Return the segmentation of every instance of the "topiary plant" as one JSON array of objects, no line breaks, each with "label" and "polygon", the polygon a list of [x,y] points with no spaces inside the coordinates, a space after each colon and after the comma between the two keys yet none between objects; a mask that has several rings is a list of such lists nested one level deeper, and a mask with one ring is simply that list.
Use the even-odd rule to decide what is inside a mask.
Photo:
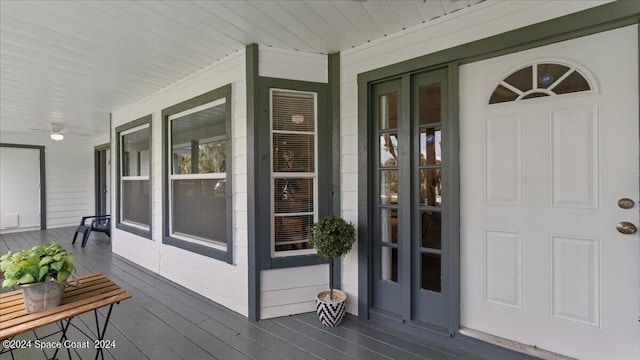
[{"label": "topiary plant", "polygon": [[355,229],[353,224],[335,215],[328,215],[324,217],[313,226],[309,235],[309,243],[316,249],[318,254],[329,261],[329,269],[330,271],[329,280],[331,299],[333,299],[333,264],[334,258],[342,257],[350,251],[355,241]]},{"label": "topiary plant", "polygon": [[17,284],[22,285],[44,281],[45,278],[49,276],[55,279],[59,283],[63,283],[69,276],[74,268],[73,259],[73,255],[56,243],[52,243],[48,245],[39,245],[27,250],[22,250],[14,254],[10,252],[0,257],[0,271],[4,272],[5,279],[2,283],[2,287],[11,287]]}]

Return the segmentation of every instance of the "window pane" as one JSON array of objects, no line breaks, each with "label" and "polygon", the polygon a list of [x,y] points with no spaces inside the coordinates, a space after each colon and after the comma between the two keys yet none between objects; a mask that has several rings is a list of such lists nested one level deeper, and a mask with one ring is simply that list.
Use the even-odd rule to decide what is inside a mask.
[{"label": "window pane", "polygon": [[171,120],[172,174],[221,173],[226,172],[226,106],[224,103]]},{"label": "window pane", "polygon": [[544,64],[537,64],[538,71],[537,76],[538,74],[538,88],[547,88],[551,85],[564,74],[569,70],[569,67],[559,64],[548,63]]},{"label": "window pane", "polygon": [[419,94],[420,99],[419,100],[419,123],[422,124],[441,123],[441,88],[440,84],[426,86],[420,87]]},{"label": "window pane", "polygon": [[380,263],[381,273],[381,279],[394,282],[398,282],[398,252],[396,248],[386,247],[388,246],[381,246],[381,259]]},{"label": "window pane", "polygon": [[421,246],[424,248],[437,249],[441,249],[441,213],[438,212],[422,211],[421,222]]},{"label": "window pane", "polygon": [[276,90],[272,92],[272,112],[273,130],[282,131],[315,132],[315,94],[296,92],[278,91]]},{"label": "window pane", "polygon": [[398,231],[398,214],[397,209],[390,209],[382,208],[381,211],[381,236],[380,241],[390,243],[397,243]]},{"label": "window pane", "polygon": [[226,196],[226,179],[181,179],[172,181],[172,227],[173,233],[197,238],[203,240],[222,242],[227,242],[227,233],[226,229],[227,219]]},{"label": "window pane", "polygon": [[505,82],[524,92],[533,89],[533,69],[531,65],[525,68],[517,71],[506,78]]},{"label": "window pane", "polygon": [[575,71],[571,74],[558,85],[551,90],[557,94],[563,94],[570,93],[574,92],[587,91],[591,89],[586,79],[585,79],[579,72]]},{"label": "window pane", "polygon": [[398,128],[398,95],[397,91],[392,93],[380,96],[380,130]]},{"label": "window pane", "polygon": [[303,134],[273,133],[273,172],[315,172],[315,139],[314,135]]},{"label": "window pane", "polygon": [[122,180],[122,196],[121,201],[122,215],[122,221],[128,222],[144,226],[149,226],[149,205],[150,201],[149,194],[149,180]]},{"label": "window pane", "polygon": [[123,135],[122,136],[122,176],[149,176],[150,160],[150,128],[148,127]]},{"label": "window pane", "polygon": [[274,191],[273,189],[275,208],[275,213],[292,213],[313,212],[314,210],[313,195],[314,186],[313,179],[307,178],[298,179],[284,178],[274,179]]},{"label": "window pane", "polygon": [[422,272],[421,281],[421,289],[429,290],[437,292],[441,292],[441,256],[438,254],[423,253],[421,257],[422,257],[422,264],[421,268]]},{"label": "window pane", "polygon": [[301,250],[311,248],[308,242],[308,234],[314,222],[314,215],[302,215],[300,216],[278,216],[274,218],[275,246],[275,251],[280,251]]},{"label": "window pane", "polygon": [[398,166],[397,160],[398,156],[398,137],[397,133],[394,132],[390,133],[384,133],[380,135],[380,167],[394,167]]},{"label": "window pane", "polygon": [[420,165],[441,165],[441,143],[442,131],[438,128],[422,128],[420,131]]},{"label": "window pane", "polygon": [[380,200],[381,204],[397,204],[398,200],[398,170],[385,170],[380,172]]},{"label": "window pane", "polygon": [[514,101],[517,99],[518,95],[512,91],[505,87],[500,84],[494,91],[489,101],[489,104],[493,104]]},{"label": "window pane", "polygon": [[421,196],[421,206],[427,206],[440,207],[442,203],[442,194],[441,167],[436,169],[421,169],[420,172]]}]

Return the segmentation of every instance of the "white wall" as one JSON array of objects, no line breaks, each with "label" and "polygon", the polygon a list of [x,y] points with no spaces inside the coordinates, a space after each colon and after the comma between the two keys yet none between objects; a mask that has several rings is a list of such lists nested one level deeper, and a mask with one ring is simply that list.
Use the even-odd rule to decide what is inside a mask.
[{"label": "white wall", "polygon": [[[358,74],[491,36],[603,4],[610,1],[486,1],[472,7],[464,9],[427,23],[346,51],[341,53],[341,193],[342,217],[357,224],[358,208],[357,170],[358,166],[357,97],[357,78]],[[342,275],[342,288],[348,295],[347,311],[357,315],[358,276],[357,243],[354,250],[348,254],[343,262]]]},{"label": "white wall", "polygon": [[[268,270],[261,271],[260,318],[265,319],[274,317],[307,312],[315,310],[315,294],[319,291],[328,288],[328,265],[317,265],[313,266]],[[260,46],[259,51],[259,76],[325,83],[328,83],[328,60],[327,55],[313,54],[296,51]]]},{"label": "white wall", "polygon": [[[220,60],[190,76],[132,105],[113,113],[112,120],[112,138],[115,138],[115,128],[152,113],[152,172],[151,176],[152,196],[152,241],[115,228],[112,237],[112,247],[114,252],[142,266],[205,296],[243,315],[248,316],[247,216],[246,101],[246,86],[245,51],[242,50]],[[163,223],[168,220],[163,218],[162,195],[162,126],[161,111],[165,108],[226,85],[232,83],[232,146],[233,168],[228,170],[233,172],[233,247],[234,265],[170,246],[162,244],[162,231]],[[112,164],[115,164],[116,146],[112,143]],[[112,197],[112,204],[116,204],[115,193]],[[112,183],[115,183],[115,172],[112,176]]]},{"label": "white wall", "polygon": [[78,224],[82,216],[91,215],[94,211],[93,174],[93,149],[90,145],[87,138],[70,135],[65,136],[63,141],[55,142],[49,138],[49,134],[21,134],[2,132],[0,136],[0,142],[5,143],[45,146],[46,201],[47,228],[63,227]]}]

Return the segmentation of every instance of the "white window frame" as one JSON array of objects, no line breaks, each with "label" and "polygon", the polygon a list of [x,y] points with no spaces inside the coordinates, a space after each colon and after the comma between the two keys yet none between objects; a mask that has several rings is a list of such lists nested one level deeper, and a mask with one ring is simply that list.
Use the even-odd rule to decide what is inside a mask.
[{"label": "white window frame", "polygon": [[[124,181],[133,181],[146,180],[150,182],[151,173],[147,175],[127,176],[124,175],[124,165],[125,167],[124,157],[125,153],[124,148],[125,144],[124,140],[124,136],[150,127],[148,123],[120,132],[119,135],[121,149],[119,149],[120,163],[120,190],[118,196],[120,197],[119,222],[126,225],[143,230],[149,231],[151,227],[152,217],[149,218],[149,225],[142,224],[124,219],[123,204],[123,197]],[[151,146],[152,136],[149,130],[149,150],[150,154],[149,158],[151,162]],[[149,196],[152,196],[151,187]]]},{"label": "white window frame", "polygon": [[[168,119],[167,139],[168,159],[168,200],[169,214],[168,222],[169,236],[181,240],[193,243],[226,252],[227,250],[227,243],[209,239],[205,239],[173,231],[173,180],[186,180],[190,179],[194,180],[205,179],[218,180],[222,179],[227,180],[227,173],[185,174],[174,174],[173,162],[172,129],[172,121],[197,112],[227,103],[227,98],[222,98],[169,116]],[[208,138],[202,140],[219,140],[223,137]],[[225,135],[226,142],[231,141],[227,133]],[[228,243],[233,239],[227,239]],[[227,172],[231,169],[226,169]]]},{"label": "white window frame", "polygon": [[[318,253],[314,248],[299,250],[275,251],[275,221],[276,217],[284,217],[304,215],[313,215],[313,221],[315,224],[318,220],[318,92],[303,91],[275,88],[271,88],[269,93],[270,115],[270,167],[269,171],[270,175],[270,225],[271,232],[270,236],[271,246],[271,257],[285,257],[303,255],[309,255]],[[309,172],[273,172],[273,166],[274,162],[273,153],[273,142],[274,134],[314,135],[314,163],[315,171],[311,173]],[[314,132],[300,131],[274,130],[273,111],[273,96],[274,92],[280,92],[296,94],[306,94],[313,95],[314,103]],[[313,212],[289,213],[275,213],[275,198],[274,190],[275,180],[285,178],[309,178],[313,179]],[[308,238],[302,241],[290,242],[295,243],[308,242]]]}]

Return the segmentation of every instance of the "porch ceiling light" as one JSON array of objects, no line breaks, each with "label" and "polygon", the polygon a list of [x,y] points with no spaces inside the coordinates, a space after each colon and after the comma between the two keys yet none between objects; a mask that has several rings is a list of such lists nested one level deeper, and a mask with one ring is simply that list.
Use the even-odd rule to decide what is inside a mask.
[{"label": "porch ceiling light", "polygon": [[60,141],[64,139],[64,135],[62,133],[56,132],[54,132],[50,134],[51,139],[55,141]]},{"label": "porch ceiling light", "polygon": [[299,114],[293,114],[291,118],[292,122],[296,124],[301,124],[304,120],[304,116]]}]

